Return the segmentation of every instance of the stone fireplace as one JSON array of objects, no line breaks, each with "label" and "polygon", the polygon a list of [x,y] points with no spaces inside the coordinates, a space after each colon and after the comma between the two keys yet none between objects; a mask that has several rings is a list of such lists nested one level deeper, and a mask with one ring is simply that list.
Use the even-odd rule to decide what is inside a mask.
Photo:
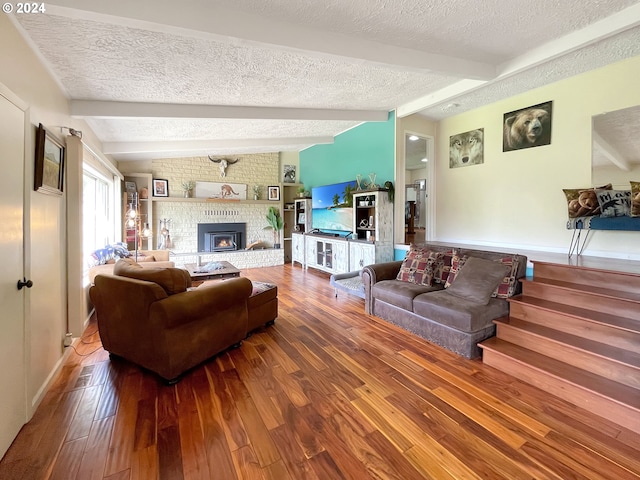
[{"label": "stone fireplace", "polygon": [[218,252],[242,250],[246,247],[246,223],[221,223],[199,223],[197,226],[197,240],[198,252]]}]

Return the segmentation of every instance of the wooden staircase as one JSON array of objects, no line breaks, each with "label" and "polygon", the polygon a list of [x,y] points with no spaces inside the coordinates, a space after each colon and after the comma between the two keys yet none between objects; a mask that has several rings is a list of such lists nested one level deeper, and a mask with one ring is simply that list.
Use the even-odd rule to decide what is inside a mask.
[{"label": "wooden staircase", "polygon": [[483,350],[483,362],[640,434],[640,274],[636,274],[534,261],[534,278],[523,280],[523,294],[510,299],[510,316],[496,321],[497,335],[479,345]]}]

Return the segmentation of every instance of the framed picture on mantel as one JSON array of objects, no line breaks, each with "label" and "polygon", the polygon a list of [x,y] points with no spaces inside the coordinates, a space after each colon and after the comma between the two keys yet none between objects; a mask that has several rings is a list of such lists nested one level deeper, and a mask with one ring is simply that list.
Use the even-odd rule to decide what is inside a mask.
[{"label": "framed picture on mantel", "polygon": [[278,186],[269,186],[268,189],[268,200],[275,201],[279,201],[280,199],[280,187]]}]

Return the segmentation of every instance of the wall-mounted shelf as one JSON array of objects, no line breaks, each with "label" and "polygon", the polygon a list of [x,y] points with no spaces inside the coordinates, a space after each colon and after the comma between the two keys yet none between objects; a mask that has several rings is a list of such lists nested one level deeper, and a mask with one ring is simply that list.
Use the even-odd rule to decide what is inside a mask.
[{"label": "wall-mounted shelf", "polygon": [[279,206],[279,202],[275,201],[265,200],[240,200],[228,199],[206,198],[197,198],[189,197],[191,198],[181,197],[154,197],[153,200],[155,202],[177,202],[200,203],[219,203],[242,204],[270,204],[275,206]]}]

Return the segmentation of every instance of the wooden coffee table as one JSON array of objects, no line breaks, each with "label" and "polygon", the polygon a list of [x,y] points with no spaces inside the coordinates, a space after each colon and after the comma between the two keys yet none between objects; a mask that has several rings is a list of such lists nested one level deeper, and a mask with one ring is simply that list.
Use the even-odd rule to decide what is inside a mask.
[{"label": "wooden coffee table", "polygon": [[225,261],[216,261],[215,264],[220,264],[222,268],[206,271],[203,269],[207,264],[199,266],[195,264],[186,264],[184,265],[191,277],[192,282],[195,281],[202,281],[206,280],[230,278],[240,276],[240,270],[238,269],[230,263]]}]

